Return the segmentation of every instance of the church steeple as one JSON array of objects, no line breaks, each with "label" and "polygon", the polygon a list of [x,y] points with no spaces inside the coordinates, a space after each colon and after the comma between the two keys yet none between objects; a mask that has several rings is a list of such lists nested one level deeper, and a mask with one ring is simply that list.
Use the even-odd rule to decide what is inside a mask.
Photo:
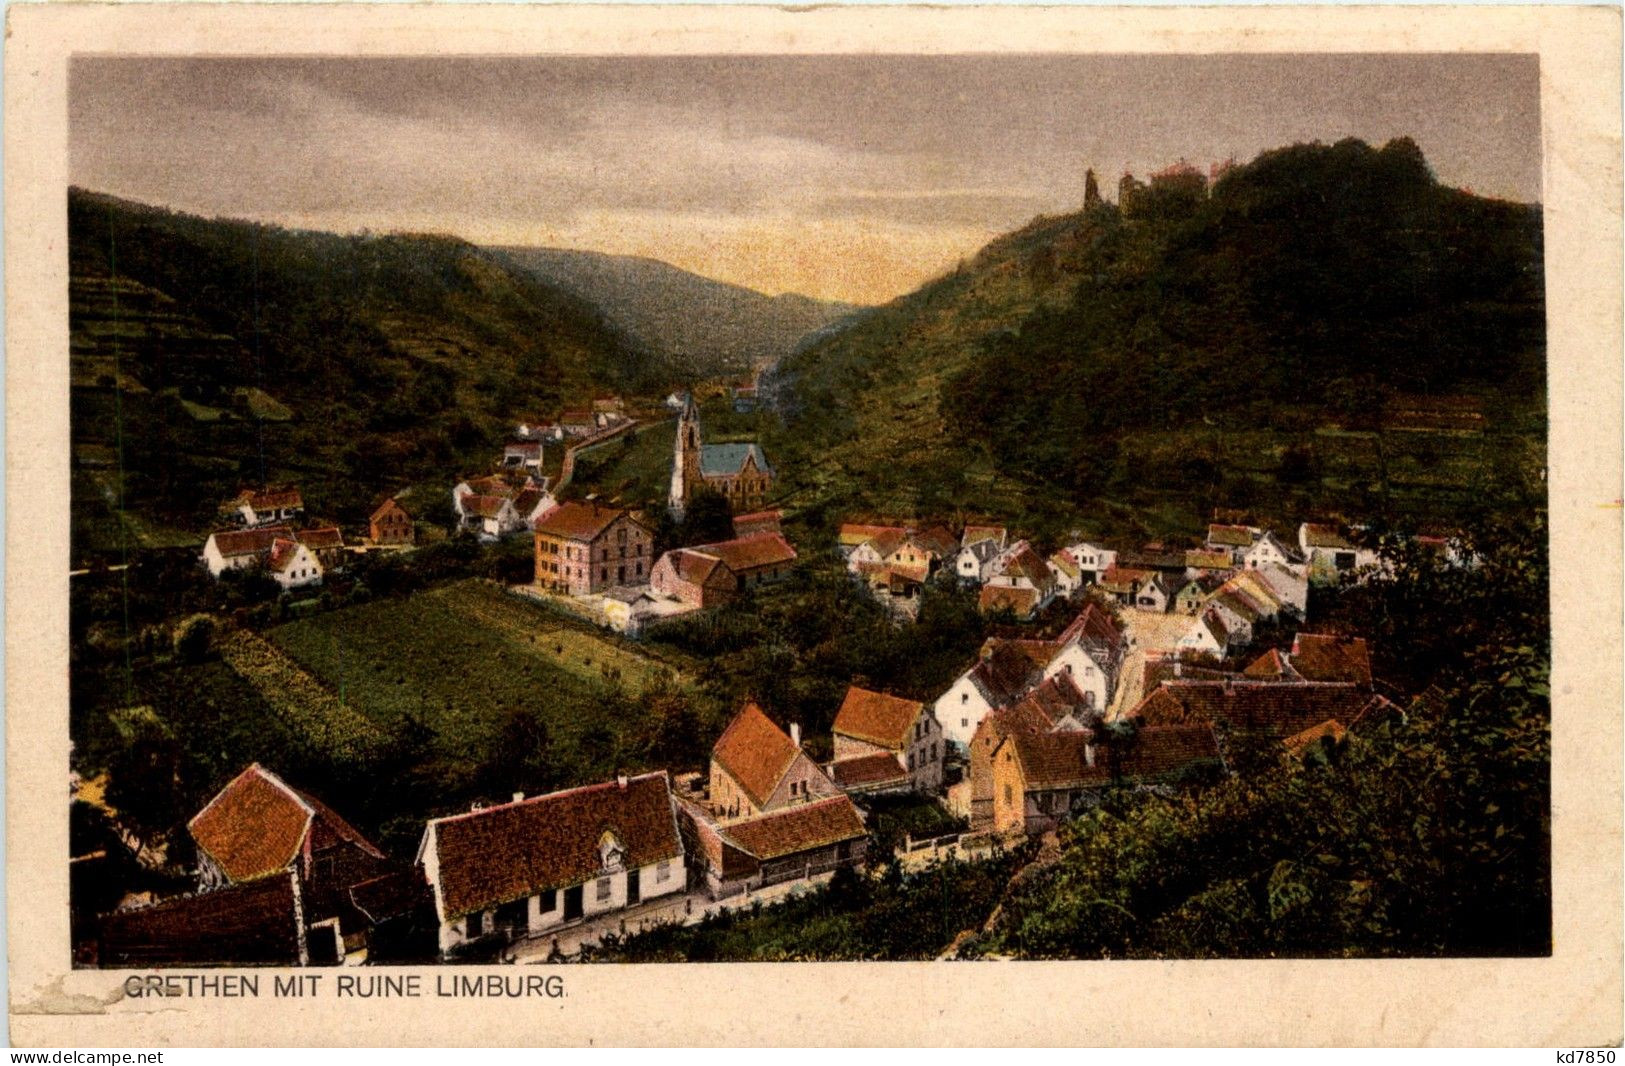
[{"label": "church steeple", "polygon": [[677,421],[668,509],[674,519],[681,520],[687,504],[702,485],[700,467],[701,437],[699,414],[691,392],[685,394],[684,405]]}]

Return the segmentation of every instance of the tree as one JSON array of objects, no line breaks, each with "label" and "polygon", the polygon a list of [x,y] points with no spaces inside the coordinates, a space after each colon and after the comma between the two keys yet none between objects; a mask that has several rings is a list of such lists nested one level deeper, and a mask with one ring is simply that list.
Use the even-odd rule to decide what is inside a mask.
[{"label": "tree", "polygon": [[206,659],[212,650],[216,631],[216,623],[213,617],[205,614],[193,614],[183,620],[175,627],[172,638],[173,652],[182,663],[193,664],[201,662]]},{"label": "tree", "polygon": [[733,539],[732,510],[728,500],[721,494],[709,489],[702,489],[689,502],[685,508],[680,537],[682,545],[708,544]]}]

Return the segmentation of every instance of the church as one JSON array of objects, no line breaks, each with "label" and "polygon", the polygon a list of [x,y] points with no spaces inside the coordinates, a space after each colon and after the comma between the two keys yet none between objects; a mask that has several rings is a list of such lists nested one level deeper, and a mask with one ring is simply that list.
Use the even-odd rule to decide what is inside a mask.
[{"label": "church", "polygon": [[758,510],[763,506],[773,484],[774,472],[756,443],[702,444],[698,409],[690,393],[685,398],[677,426],[668,506],[673,518],[681,519],[688,504],[701,489],[708,488],[727,498],[734,513]]}]

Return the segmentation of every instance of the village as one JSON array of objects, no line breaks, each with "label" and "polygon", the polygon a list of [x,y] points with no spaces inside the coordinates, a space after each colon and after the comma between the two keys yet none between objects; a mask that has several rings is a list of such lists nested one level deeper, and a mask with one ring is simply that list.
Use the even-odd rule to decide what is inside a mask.
[{"label": "village", "polygon": [[[678,618],[715,610],[790,578],[806,551],[832,560],[906,628],[929,585],[971,591],[996,632],[934,699],[910,699],[873,685],[850,684],[814,757],[799,721],[778,721],[752,700],[738,707],[700,770],[677,765],[488,804],[426,821],[414,856],[389,856],[326,804],[258,763],[248,766],[186,823],[197,857],[194,889],[172,898],[139,900],[99,917],[98,964],[204,963],[353,964],[432,952],[439,960],[561,961],[609,937],[805,894],[840,871],[974,859],[1044,836],[1115,789],[1194,790],[1265,760],[1310,761],[1351,734],[1403,718],[1406,698],[1374,676],[1363,636],[1314,631],[1311,589],[1360,580],[1384,565],[1358,529],[1307,521],[1288,534],[1238,523],[1215,523],[1189,542],[1114,546],[1081,539],[1047,552],[994,520],[964,524],[873,518],[841,524],[830,543],[793,547],[773,498],[775,472],[757,443],[705,444],[694,397],[674,392],[669,515],[677,520],[705,493],[727,501],[733,537],[655,552],[655,524],[645,513],[566,493],[573,451],[636,425],[611,398],[557,420],[520,422],[490,471],[457,481],[448,504],[458,532],[487,544],[529,538],[534,570],[506,592],[633,638]],[[380,502],[360,543],[347,545],[334,525],[307,526],[296,487],[251,488],[220,506],[224,527],[206,538],[200,562],[215,579],[235,570],[265,574],[286,592],[318,585],[356,552],[413,550],[415,520],[398,498]],[[876,844],[872,811],[898,800],[934,808],[945,831]],[[566,448],[563,476],[542,473],[548,448]],[[1443,536],[1426,544],[1456,565],[1470,565]],[[1250,653],[1261,629],[1291,638]]]}]

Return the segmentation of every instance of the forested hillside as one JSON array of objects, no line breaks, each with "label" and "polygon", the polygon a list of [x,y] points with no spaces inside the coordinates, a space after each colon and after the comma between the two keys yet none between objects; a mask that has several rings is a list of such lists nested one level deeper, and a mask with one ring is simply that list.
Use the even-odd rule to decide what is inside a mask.
[{"label": "forested hillside", "polygon": [[1189,530],[1218,506],[1248,511],[1268,522],[1310,512],[1443,519],[1495,492],[1539,495],[1544,445],[1544,311],[1540,208],[1488,200],[1438,184],[1415,145],[1402,139],[1377,150],[1357,141],[1276,149],[1221,176],[1204,196],[1153,187],[1126,212],[1110,202],[1032,224],[995,242],[957,270],[785,361],[778,383],[791,420],[779,450],[805,504],[877,510],[938,510],[962,504],[1024,517],[1039,526],[1080,504],[1093,504],[1111,533]]},{"label": "forested hillside", "polygon": [[566,249],[511,247],[497,250],[542,281],[576,294],[602,310],[614,324],[660,358],[672,380],[690,382],[719,377],[747,377],[759,366],[790,354],[804,337],[863,310],[853,305],[822,301],[791,293],[773,296],[700,276],[656,260]]},{"label": "forested hillside", "polygon": [[[314,513],[350,522],[364,518],[377,496],[425,479],[447,480],[466,464],[485,465],[511,416],[549,413],[601,390],[659,389],[652,354],[606,322],[594,307],[463,241],[440,236],[342,236],[186,216],[73,189],[69,196],[70,278],[76,555],[118,544],[122,520],[137,543],[193,542],[218,502],[242,482],[297,479]],[[122,498],[125,517],[109,508]]]}]

